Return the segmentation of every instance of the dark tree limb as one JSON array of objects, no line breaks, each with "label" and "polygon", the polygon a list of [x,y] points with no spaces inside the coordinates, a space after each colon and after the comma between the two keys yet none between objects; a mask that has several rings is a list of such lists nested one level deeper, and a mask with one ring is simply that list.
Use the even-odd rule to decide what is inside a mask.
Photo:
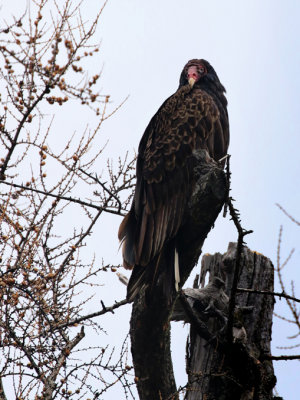
[{"label": "dark tree limb", "polygon": [[[138,391],[141,400],[155,400],[178,399],[178,394],[174,378],[170,347],[170,320],[173,306],[176,299],[175,293],[170,303],[164,297],[162,287],[158,286],[152,290],[150,304],[145,302],[145,293],[140,293],[133,305],[130,327],[133,360]],[[226,178],[224,172],[213,160],[209,159],[206,152],[202,150],[194,154],[197,161],[194,171],[196,179],[196,186],[188,205],[185,216],[185,223],[179,233],[178,246],[181,281],[182,286],[199,258],[204,240],[211,229],[221,209],[228,194]],[[164,270],[162,265],[159,270]]]}]

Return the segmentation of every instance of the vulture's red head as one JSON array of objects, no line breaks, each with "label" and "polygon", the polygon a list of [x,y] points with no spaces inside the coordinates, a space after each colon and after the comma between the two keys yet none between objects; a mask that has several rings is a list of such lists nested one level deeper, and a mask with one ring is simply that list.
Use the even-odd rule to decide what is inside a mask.
[{"label": "vulture's red head", "polygon": [[203,59],[192,59],[186,64],[181,74],[180,78],[179,87],[188,84],[191,86],[197,85],[198,86],[213,86],[222,92],[225,92],[225,89],[221,83],[213,67],[209,63],[209,62]]},{"label": "vulture's red head", "polygon": [[214,69],[209,62],[203,59],[191,59],[184,67],[180,77],[179,88],[183,86],[188,84],[192,87],[199,88],[204,90],[208,92],[212,95],[217,97],[223,104],[225,106],[227,105],[227,101],[224,95],[226,91],[224,87],[221,83]]}]

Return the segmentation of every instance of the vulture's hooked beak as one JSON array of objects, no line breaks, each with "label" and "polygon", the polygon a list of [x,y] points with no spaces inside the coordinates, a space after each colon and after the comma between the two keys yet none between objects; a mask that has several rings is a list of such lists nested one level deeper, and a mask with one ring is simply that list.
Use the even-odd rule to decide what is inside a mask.
[{"label": "vulture's hooked beak", "polygon": [[196,81],[197,80],[193,77],[190,77],[188,80],[188,82],[191,88],[192,88],[194,84]]}]

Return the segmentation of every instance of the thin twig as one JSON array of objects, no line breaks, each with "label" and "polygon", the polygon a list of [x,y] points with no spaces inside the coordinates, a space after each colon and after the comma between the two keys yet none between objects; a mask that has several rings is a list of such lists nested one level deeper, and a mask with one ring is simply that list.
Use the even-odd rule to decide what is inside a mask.
[{"label": "thin twig", "polygon": [[17,144],[17,141],[26,121],[31,112],[49,91],[49,86],[50,85],[46,84],[45,88],[32,104],[33,105],[29,106],[24,114],[22,120],[21,120],[17,129],[11,145],[3,163],[1,167],[0,175],[1,179],[5,179],[5,172],[12,155]]},{"label": "thin twig", "polygon": [[228,342],[232,342],[233,338],[232,333],[234,312],[235,306],[235,300],[237,291],[237,287],[240,270],[241,258],[243,249],[244,241],[244,237],[249,234],[253,232],[252,230],[247,231],[242,228],[239,217],[238,212],[233,206],[231,197],[229,197],[227,201],[231,217],[235,225],[238,232],[238,236],[236,256],[235,260],[234,273],[230,297],[229,302],[228,317],[227,330],[226,334]]},{"label": "thin twig", "polygon": [[271,360],[279,361],[282,360],[298,360],[300,359],[300,355],[285,355],[279,356],[265,355],[264,358]]},{"label": "thin twig", "polygon": [[276,206],[290,219],[296,224],[300,226],[300,221],[298,221],[287,212],[280,204],[276,203]]},{"label": "thin twig", "polygon": [[66,323],[59,325],[56,326],[55,329],[59,329],[70,326],[74,326],[77,324],[90,319],[103,315],[109,312],[113,313],[113,309],[114,310],[126,304],[128,304],[128,302],[125,298],[123,301],[117,302],[113,305],[109,307],[104,306],[101,311],[98,311],[75,319]]},{"label": "thin twig", "polygon": [[[220,160],[219,161],[219,162],[225,158],[226,162],[226,170],[225,168],[226,174],[226,180],[227,190],[226,199],[228,200],[230,192],[231,185],[231,181],[230,162],[230,157],[232,156],[228,154]],[[225,218],[227,214],[228,205],[228,201],[225,201],[223,215],[224,219]]]},{"label": "thin twig", "polygon": [[119,208],[118,207],[118,212],[121,212],[122,206],[122,204],[119,198],[110,190],[105,186],[105,184],[100,181],[97,176],[94,176],[88,173],[80,168],[79,169],[80,171],[87,176],[93,180],[100,185],[103,189],[105,191],[113,198],[117,201]]},{"label": "thin twig", "polygon": [[283,292],[276,292],[260,290],[250,289],[241,288],[237,288],[237,291],[240,292],[245,292],[258,294],[276,296],[281,297],[300,303],[300,299],[297,298],[286,294]]},{"label": "thin twig", "polygon": [[68,201],[71,202],[75,203],[91,208],[95,209],[99,211],[103,211],[114,214],[118,215],[125,216],[126,214],[106,208],[90,203],[84,201],[80,199],[77,199],[72,197],[59,195],[33,188],[24,186],[25,185],[20,185],[9,182],[3,181],[3,180],[0,182],[9,186],[25,190],[30,191],[37,193],[60,200]]}]

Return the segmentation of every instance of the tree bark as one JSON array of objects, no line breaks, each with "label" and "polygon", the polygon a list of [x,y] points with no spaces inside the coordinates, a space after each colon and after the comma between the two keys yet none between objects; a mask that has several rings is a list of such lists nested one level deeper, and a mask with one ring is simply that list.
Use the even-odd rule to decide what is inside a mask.
[{"label": "tree bark", "polygon": [[[206,340],[192,322],[188,348],[187,369],[190,385],[185,400],[269,400],[273,399],[272,390],[276,382],[272,362],[268,357],[270,353],[270,347],[274,298],[268,295],[241,292],[237,292],[233,328],[233,343],[226,343],[226,336],[221,321],[214,317],[208,318],[207,327],[211,334],[211,340]],[[273,291],[274,269],[270,260],[261,254],[252,251],[245,247],[242,252],[238,288]],[[236,244],[230,243],[226,254],[205,255],[202,259],[200,286],[204,286],[205,277],[209,272],[209,279],[211,283],[218,277],[224,281],[224,291],[230,296],[236,257]],[[221,311],[226,317],[226,302]],[[196,302],[189,297],[190,303],[194,308]],[[213,336],[217,335],[218,340]]]},{"label": "tree bark", "polygon": [[[162,287],[158,286],[151,291],[151,303],[145,301],[145,293],[141,293],[134,302],[130,324],[130,332],[132,347],[132,352],[136,381],[140,400],[156,400],[177,399],[178,397],[173,370],[170,348],[170,317],[177,296],[175,292],[170,303],[164,296]],[[180,270],[181,284],[182,286],[199,258],[204,240],[212,227],[223,205],[227,195],[227,184],[224,172],[213,160],[209,158],[206,151],[200,150],[193,155],[196,161],[194,171],[196,182],[195,188],[185,212],[185,222],[177,236]]]}]

